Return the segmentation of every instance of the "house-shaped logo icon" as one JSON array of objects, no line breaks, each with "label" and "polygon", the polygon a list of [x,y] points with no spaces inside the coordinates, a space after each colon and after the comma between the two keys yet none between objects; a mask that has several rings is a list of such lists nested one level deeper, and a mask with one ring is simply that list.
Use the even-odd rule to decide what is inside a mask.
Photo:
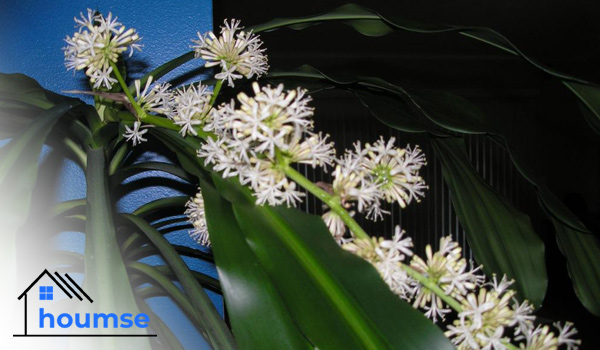
[{"label": "house-shaped logo icon", "polygon": [[[27,315],[28,295],[37,296],[39,301],[51,301],[55,299],[54,296],[58,290],[62,291],[69,299],[77,298],[80,302],[87,298],[86,302],[93,303],[93,301],[89,295],[66,273],[64,274],[64,278],[56,271],[53,276],[46,268],[17,298],[19,300],[24,299],[24,334],[15,334],[14,337],[23,336],[36,336],[28,334],[27,319]],[[47,282],[39,283],[44,276],[48,276],[53,285],[49,285]],[[33,288],[40,283],[37,289]]]},{"label": "house-shaped logo icon", "polygon": [[[96,309],[101,303],[97,303],[66,273],[62,276],[57,272],[51,273],[46,269],[16,298],[24,303],[24,329],[23,334],[12,334],[16,337],[157,337],[157,334],[147,334],[150,320],[148,315],[144,313],[133,313],[128,310]],[[69,311],[73,306],[77,306],[75,312]],[[32,321],[28,328],[28,318]],[[28,305],[31,310],[28,314]]]}]

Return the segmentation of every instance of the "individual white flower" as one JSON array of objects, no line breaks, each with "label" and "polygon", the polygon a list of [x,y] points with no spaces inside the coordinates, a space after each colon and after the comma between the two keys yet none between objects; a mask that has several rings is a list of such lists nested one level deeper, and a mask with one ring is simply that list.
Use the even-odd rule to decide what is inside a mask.
[{"label": "individual white flower", "polygon": [[346,232],[346,228],[345,224],[339,215],[333,211],[330,210],[323,214],[322,218],[335,240],[339,244],[341,244],[343,239]]},{"label": "individual white flower", "polygon": [[323,136],[321,132],[317,134],[313,134],[301,141],[300,137],[293,138],[288,145],[286,152],[292,162],[308,164],[313,167],[320,166],[324,167],[324,171],[326,172],[326,166],[329,166],[333,163],[335,155],[335,150],[332,142],[327,142],[328,135]]},{"label": "individual white flower", "polygon": [[174,93],[173,100],[172,112],[169,116],[175,124],[181,127],[180,133],[184,136],[190,134],[195,136],[198,134],[194,127],[204,125],[208,118],[208,114],[211,107],[210,102],[212,94],[205,85],[200,84],[196,85],[191,85],[186,88],[179,89]]},{"label": "individual white flower", "polygon": [[72,37],[67,36],[65,40],[67,46],[63,48],[65,59],[65,65],[67,69],[84,70],[86,75],[91,78],[94,88],[104,87],[110,89],[116,80],[110,76],[112,69],[110,62],[117,62],[121,54],[130,49],[130,57],[135,49],[141,51],[140,38],[135,29],[127,29],[110,13],[105,17],[101,14],[97,14],[88,8],[86,17],[82,13],[80,19],[75,18],[77,30]]},{"label": "individual white flower", "polygon": [[480,349],[480,346],[476,340],[474,335],[469,326],[464,319],[458,319],[452,324],[447,326],[447,331],[443,334],[450,339],[453,345],[457,346],[458,349],[463,350],[475,350]]},{"label": "individual white flower", "polygon": [[206,222],[205,209],[204,201],[202,195],[201,189],[199,188],[199,192],[186,203],[186,208],[185,213],[188,217],[188,221],[193,225],[193,229],[189,233],[191,238],[195,240],[198,243],[204,246],[211,246],[210,238]]},{"label": "individual white flower", "polygon": [[342,248],[355,254],[370,262],[377,270],[392,292],[393,292],[403,299],[408,300],[412,298],[415,291],[416,282],[410,277],[402,267],[402,263],[406,256],[411,256],[413,244],[410,237],[403,238],[404,232],[397,226],[395,229],[395,234],[392,240],[386,240],[381,237],[368,239],[356,239],[350,243],[343,244]]},{"label": "individual white flower", "polygon": [[514,334],[516,336],[520,334],[524,334],[533,329],[534,325],[535,316],[532,315],[533,311],[533,307],[526,300],[521,303],[517,301],[514,302],[513,305],[514,314],[513,319],[509,325],[510,326],[516,326]]},{"label": "individual white flower", "polygon": [[572,338],[578,333],[577,329],[573,327],[573,323],[567,321],[563,326],[559,321],[553,324],[559,330],[558,341],[558,346],[565,345],[567,348],[567,350],[574,350],[578,349],[579,345],[581,345],[581,340]]},{"label": "individual white flower", "polygon": [[524,340],[527,342],[519,344],[519,348],[523,350],[558,350],[558,340],[555,335],[555,334],[551,332],[548,326],[539,326],[534,329],[529,330],[528,332],[521,336],[515,339],[520,340]]},{"label": "individual white flower", "polygon": [[110,75],[113,70],[111,66],[106,68],[100,69],[94,71],[89,74],[90,82],[94,85],[92,85],[94,89],[98,89],[103,86],[108,88],[118,81]]},{"label": "individual white flower", "polygon": [[[438,251],[434,253],[430,245],[426,245],[426,261],[420,257],[415,255],[410,264],[412,268],[428,277],[441,288],[447,294],[455,298],[461,298],[481,284],[483,280],[481,276],[477,275],[477,269],[466,270],[467,263],[465,259],[461,257],[462,248],[448,236],[440,238],[440,246]],[[413,306],[423,308],[428,310],[427,316],[437,322],[437,316],[444,320],[444,314],[448,313],[450,310],[444,306],[442,299],[427,288],[420,286],[416,297]]]},{"label": "individual white flower", "polygon": [[235,73],[237,69],[238,68],[234,65],[229,66],[231,67],[227,67],[226,61],[222,61],[223,70],[215,75],[215,79],[220,80],[227,81],[229,87],[234,87],[235,85],[233,81],[238,79],[242,79],[243,75]]},{"label": "individual white flower", "polygon": [[244,32],[239,25],[240,21],[233,19],[229,22],[225,20],[218,37],[211,31],[205,34],[198,33],[198,40],[192,40],[196,57],[200,57],[206,61],[205,67],[221,66],[221,72],[214,76],[216,79],[227,80],[229,86],[234,86],[234,80],[239,79],[243,76],[250,79],[254,76],[260,76],[266,73],[268,69],[267,57],[264,53],[265,49],[261,48],[262,42],[259,37],[251,32]]},{"label": "individual white flower", "polygon": [[484,344],[481,348],[481,350],[503,350],[507,349],[504,343],[510,340],[507,337],[503,336],[504,331],[504,327],[497,327],[493,334],[478,333],[477,338]]},{"label": "individual white flower", "polygon": [[493,274],[491,283],[488,284],[498,293],[501,294],[505,292],[513,283],[514,285],[514,280],[508,280],[507,276],[503,275],[502,279],[498,282],[496,274]]},{"label": "individual white flower", "polygon": [[141,88],[141,81],[136,79],[134,83],[136,91],[136,100],[141,109],[147,112],[167,115],[171,113],[171,107],[173,98],[172,94],[169,90],[171,84],[165,83],[152,85],[153,78],[151,75],[146,82],[143,91]]},{"label": "individual white flower", "polygon": [[125,125],[126,132],[123,135],[127,141],[132,141],[134,147],[135,146],[140,143],[148,141],[143,136],[148,130],[146,125],[142,126],[140,121],[135,121],[132,129],[129,126]]}]

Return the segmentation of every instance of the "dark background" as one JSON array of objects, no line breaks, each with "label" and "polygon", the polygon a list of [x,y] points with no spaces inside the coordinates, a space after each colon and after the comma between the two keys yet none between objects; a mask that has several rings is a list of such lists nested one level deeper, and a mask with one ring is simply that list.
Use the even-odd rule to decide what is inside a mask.
[{"label": "dark background", "polygon": [[[299,31],[284,29],[262,34],[272,68],[290,69],[307,63],[328,74],[377,76],[404,87],[440,89],[463,96],[479,106],[494,119],[496,129],[506,135],[513,146],[517,147],[542,181],[597,235],[600,207],[600,135],[594,133],[582,117],[574,97],[559,81],[534,68],[519,57],[455,33],[435,34],[420,34],[400,31],[383,37],[365,37],[342,23],[326,23]],[[600,4],[595,1],[478,1],[474,0],[432,1],[373,1],[357,2],[390,18],[397,16],[428,23],[489,27],[503,34],[525,53],[551,67],[596,83],[600,83]],[[538,316],[547,320],[574,321],[584,342],[582,349],[600,349],[600,342],[597,338],[600,320],[586,311],[575,296],[566,268],[566,261],[557,248],[552,227],[540,209],[530,187],[514,169],[504,150],[489,142],[482,136],[467,136],[467,152],[482,177],[531,217],[534,227],[546,243],[549,286],[546,298]],[[419,143],[427,154],[429,147],[426,136],[393,132],[373,118],[352,94],[338,90],[315,93],[317,129],[330,133],[337,144],[347,147],[356,139],[372,141],[380,135],[395,136],[403,143]],[[444,234],[453,233],[469,254],[464,235],[451,209],[447,188],[442,184],[439,165],[428,153],[429,165],[423,174],[430,186],[428,197],[420,204],[403,211],[395,210],[386,229],[389,234],[392,225],[400,223],[409,232],[418,231],[416,250]],[[238,18],[247,26],[264,22],[273,18],[312,15],[331,10],[345,2],[305,0],[300,2],[266,1],[214,1],[214,22],[216,28],[226,18]],[[307,200],[305,210],[320,213],[318,203]],[[327,174],[307,174],[315,179],[329,180]]]}]

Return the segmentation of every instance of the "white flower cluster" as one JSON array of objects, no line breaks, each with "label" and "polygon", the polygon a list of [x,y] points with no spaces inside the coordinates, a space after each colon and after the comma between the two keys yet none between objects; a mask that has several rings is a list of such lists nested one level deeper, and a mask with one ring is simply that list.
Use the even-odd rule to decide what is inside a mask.
[{"label": "white flower cluster", "polygon": [[408,237],[403,237],[405,232],[401,230],[397,225],[395,229],[395,234],[392,240],[385,240],[382,238],[371,237],[371,240],[358,239],[346,244],[341,245],[343,248],[365,259],[375,266],[383,279],[393,292],[403,299],[409,301],[414,297],[418,284],[414,279],[410,278],[404,269],[402,269],[402,263],[406,257],[410,257],[414,255],[411,249],[413,246],[412,238]]},{"label": "white flower cluster", "polygon": [[81,13],[81,18],[75,18],[76,26],[79,30],[72,36],[65,39],[67,46],[63,48],[67,69],[85,70],[85,74],[89,77],[95,89],[103,87],[110,89],[117,80],[111,76],[113,70],[110,64],[111,61],[116,63],[123,52],[130,50],[130,57],[134,50],[141,50],[140,38],[135,29],[127,29],[110,13],[106,17],[88,9],[87,16]]},{"label": "white flower cluster", "polygon": [[190,236],[197,242],[202,245],[207,246],[211,245],[210,238],[206,222],[204,201],[202,195],[200,187],[197,194],[189,200],[186,204],[186,209],[185,213],[188,217],[188,221],[193,225],[193,229],[190,232]]},{"label": "white flower cluster", "polygon": [[208,87],[200,83],[197,85],[191,85],[186,88],[178,89],[173,95],[172,107],[170,113],[166,115],[177,125],[181,127],[180,133],[185,136],[190,134],[196,136],[197,134],[196,127],[202,127],[207,117],[211,107],[210,102],[212,94],[208,89]]},{"label": "white flower cluster", "polygon": [[195,52],[196,56],[206,60],[205,67],[210,67],[219,65],[222,69],[220,73],[216,74],[215,78],[220,80],[227,81],[229,86],[234,87],[234,80],[239,79],[243,77],[250,78],[254,76],[260,76],[266,73],[268,69],[268,64],[267,57],[264,53],[265,49],[261,48],[262,42],[259,37],[251,32],[245,32],[239,25],[240,21],[233,19],[230,22],[224,21],[224,26],[221,27],[220,36],[218,37],[211,31],[205,34],[198,33],[198,40],[191,40],[197,45],[191,45]]},{"label": "white flower cluster", "polygon": [[198,156],[205,159],[206,164],[213,164],[216,171],[222,171],[223,177],[239,177],[241,183],[249,185],[253,190],[259,204],[279,205],[285,203],[289,206],[294,206],[304,194],[298,190],[295,183],[287,178],[281,167],[294,163],[303,163],[318,166],[331,165],[334,155],[333,143],[327,142],[328,136],[313,133],[312,109],[307,104],[311,99],[301,89],[284,91],[282,84],[275,88],[268,86],[261,88],[254,82],[253,87],[254,96],[250,97],[244,93],[238,94],[239,108],[234,101],[222,105],[210,115],[210,120],[206,123],[205,130],[213,132],[217,135],[217,139],[208,139],[198,152]]},{"label": "white flower cluster", "polygon": [[[418,202],[424,195],[423,190],[427,188],[423,180],[419,175],[420,168],[426,164],[425,158],[418,146],[412,149],[409,145],[406,149],[394,147],[395,138],[391,137],[387,142],[381,137],[374,145],[366,144],[363,148],[360,142],[354,143],[354,150],[347,150],[343,157],[337,160],[337,165],[333,175],[332,194],[340,199],[344,207],[348,209],[353,207],[352,202],[356,202],[358,212],[367,214],[366,217],[376,221],[389,212],[383,210],[381,206],[384,200],[389,203],[396,202],[403,208],[413,200]],[[332,212],[327,212],[322,216],[336,241],[340,242],[346,233],[346,228],[340,217]]]},{"label": "white flower cluster", "polygon": [[141,108],[147,113],[163,114],[166,115],[170,114],[173,97],[171,92],[169,90],[170,84],[166,83],[156,84],[153,85],[153,78],[151,75],[146,82],[143,90],[141,90],[141,81],[136,79],[134,83],[136,91],[136,101]]},{"label": "white flower cluster", "polygon": [[[386,240],[382,238],[358,239],[342,245],[344,249],[352,252],[370,262],[377,270],[390,289],[401,298],[412,303],[414,307],[426,310],[425,315],[435,321],[439,317],[443,319],[451,311],[441,298],[408,274],[407,269],[411,269],[426,277],[446,294],[459,302],[462,310],[452,324],[448,325],[445,334],[459,350],[503,350],[509,348],[505,345],[519,343],[520,350],[556,350],[563,346],[569,350],[576,350],[581,342],[572,338],[578,333],[571,323],[562,324],[554,323],[558,331],[558,336],[550,331],[548,326],[534,326],[533,307],[526,301],[519,303],[515,297],[515,291],[508,289],[514,281],[508,281],[505,275],[499,282],[494,275],[491,282],[485,284],[485,278],[480,272],[480,267],[468,269],[466,260],[461,257],[461,248],[448,237],[441,238],[439,250],[433,253],[431,246],[426,247],[426,261],[412,253],[413,244],[410,237],[403,237],[404,233],[397,226],[393,240]],[[412,257],[410,264],[405,263],[406,257]]]},{"label": "white flower cluster", "polygon": [[[150,114],[158,114],[165,115],[181,128],[180,133],[184,136],[190,134],[196,136],[197,132],[196,128],[200,128],[204,126],[204,122],[208,119],[208,115],[210,110],[210,101],[212,94],[207,87],[200,83],[196,85],[190,85],[174,91],[170,90],[170,84],[166,83],[158,84],[153,84],[153,77],[150,75],[142,91],[140,79],[134,82],[136,90],[135,100],[144,112]],[[146,141],[142,136],[147,130],[143,129],[149,126],[141,126],[139,119],[132,130],[126,126],[127,132],[124,136],[129,140],[133,140],[134,146],[139,143]]]},{"label": "white flower cluster", "polygon": [[[484,281],[484,277],[477,273],[481,268],[476,268],[468,269],[468,262],[461,256],[462,249],[457,242],[452,241],[450,236],[440,238],[439,250],[433,253],[430,245],[426,245],[426,261],[420,257],[415,255],[411,261],[410,265],[414,270],[418,271],[431,278],[437,285],[441,287],[445,294],[458,298],[464,295],[482,285]],[[441,298],[430,291],[429,289],[419,286],[413,305],[428,311],[424,314],[436,323],[438,317],[444,320],[444,314],[449,313],[451,310],[445,306]]]}]

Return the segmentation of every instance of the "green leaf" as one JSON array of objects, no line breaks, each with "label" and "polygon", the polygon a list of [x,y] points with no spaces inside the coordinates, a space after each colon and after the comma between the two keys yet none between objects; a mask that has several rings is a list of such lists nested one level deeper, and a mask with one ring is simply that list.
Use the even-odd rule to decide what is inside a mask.
[{"label": "green leaf", "polygon": [[167,208],[173,208],[171,207],[181,208],[181,215],[185,210],[185,205],[189,200],[189,196],[177,196],[171,197],[161,198],[145,204],[136,209],[133,214],[140,217],[143,217],[148,214],[153,212]]},{"label": "green leaf", "polygon": [[254,200],[248,197],[246,191],[233,181],[225,181],[215,174],[213,179],[220,193],[233,204],[234,213],[247,242],[273,282],[292,316],[302,331],[315,347],[326,349],[454,349],[438,327],[425,318],[421,313],[392,293],[374,268],[368,262],[341,249],[334,241],[320,217],[306,214],[294,209],[262,207],[254,205]]},{"label": "green leaf", "polygon": [[481,179],[468,160],[462,138],[432,138],[432,144],[441,163],[444,178],[449,188],[456,214],[467,234],[467,239],[477,262],[484,265],[485,273],[505,274],[510,278],[516,280],[515,285],[520,299],[527,299],[537,307],[541,305],[546,292],[547,284],[544,255],[544,244],[534,231],[527,216],[519,211]]},{"label": "green leaf", "polygon": [[164,259],[174,272],[184,289],[197,313],[201,314],[203,328],[208,337],[207,341],[216,349],[234,349],[236,348],[233,338],[231,334],[202,287],[194,277],[183,260],[175,250],[163,236],[155,229],[142,219],[130,214],[122,214],[123,217],[128,220],[144,233],[159,250]]},{"label": "green leaf", "polygon": [[426,132],[432,129],[432,125],[421,119],[413,113],[410,106],[400,99],[391,97],[384,94],[379,94],[363,90],[354,90],[356,95],[374,117],[383,123],[393,128],[407,132],[418,133]]},{"label": "green leaf", "polygon": [[573,82],[564,81],[563,83],[581,100],[579,105],[585,119],[596,133],[600,134],[600,87]]},{"label": "green leaf", "polygon": [[[4,100],[17,101],[30,106],[45,110],[51,108],[56,104],[48,99],[46,92],[50,94],[56,95],[47,91],[33,79],[23,74],[8,74],[0,73],[0,99]],[[1,106],[4,107],[3,103]]]},{"label": "green leaf", "polygon": [[49,212],[49,217],[54,217],[62,215],[75,209],[85,208],[86,203],[86,199],[77,199],[61,202],[53,206]]},{"label": "green leaf", "polygon": [[[185,246],[171,244],[180,255],[198,259],[211,263],[214,263],[214,259],[213,255],[196,249]],[[136,248],[127,253],[127,258],[134,260],[138,260],[144,258],[148,256],[155,255],[159,253],[155,247],[151,245]]]},{"label": "green leaf", "polygon": [[433,34],[454,32],[498,48],[508,53],[519,56],[534,67],[562,81],[593,113],[598,120],[593,122],[596,126],[600,117],[598,113],[600,109],[600,99],[597,94],[600,89],[598,85],[577,77],[561,72],[542,63],[525,53],[501,34],[489,28],[443,25],[423,23],[399,17],[386,17],[374,11],[355,4],[346,4],[328,12],[318,15],[294,18],[277,18],[262,24],[248,27],[248,29],[257,32],[274,30],[285,27],[296,29],[303,29],[313,25],[331,21],[340,21],[347,24],[364,35],[375,36],[386,35],[398,30],[426,34]]},{"label": "green leaf", "polygon": [[[39,160],[43,144],[55,123],[67,112],[77,106],[81,105],[81,101],[73,100],[58,105],[43,112],[7,144],[0,149],[0,228],[2,240],[0,244],[0,255],[4,257],[6,263],[12,266],[16,266],[16,233],[24,224],[29,214],[34,188],[38,178]],[[15,281],[14,269],[9,269],[11,271],[4,277],[10,285]]]},{"label": "green leaf", "polygon": [[131,271],[132,274],[143,277],[141,281],[139,277],[133,280],[138,285],[148,283],[148,282],[158,286],[163,289],[166,293],[181,309],[198,329],[204,337],[209,337],[204,327],[202,316],[193,306],[187,295],[182,292],[172,281],[155,267],[145,264],[137,262],[131,262],[126,265]]},{"label": "green leaf", "polygon": [[[150,72],[140,79],[141,81],[141,86],[145,86],[146,83],[149,77],[152,76],[154,81],[156,81],[174,69],[184,64],[193,59],[195,54],[194,51],[190,51],[174,59],[169,61]],[[132,85],[128,87],[131,93],[135,92],[135,86]]]},{"label": "green leaf", "polygon": [[155,339],[163,345],[163,349],[168,350],[185,350],[177,338],[172,332],[169,327],[165,324],[159,316],[155,314],[149,306],[143,301],[138,304],[142,312],[148,315],[153,329],[155,329],[158,335],[157,339]]},{"label": "green leaf", "polygon": [[192,178],[183,170],[179,167],[172,164],[161,162],[145,162],[141,163],[137,163],[123,168],[116,171],[112,177],[112,180],[117,183],[120,183],[124,180],[130,177],[143,172],[150,171],[159,171],[167,173],[175,176],[181,179],[186,181],[191,182]]},{"label": "green leaf", "polygon": [[430,90],[413,90],[408,92],[417,107],[431,120],[445,129],[456,132],[465,133],[483,133],[490,132],[490,126],[487,122],[487,119],[482,110],[467,100],[457,95],[442,91]]},{"label": "green leaf", "polygon": [[567,266],[569,274],[573,282],[573,286],[576,294],[586,309],[598,317],[600,317],[600,282],[600,243],[596,237],[592,234],[587,234],[576,231],[563,225],[557,219],[552,219],[556,232],[556,237],[559,248],[567,260]]},{"label": "green leaf", "polygon": [[202,164],[200,159],[196,156],[196,151],[199,147],[199,140],[190,138],[191,137],[183,138],[175,131],[156,128],[152,128],[149,132],[156,137],[172,151],[176,154],[180,164],[185,171],[199,178],[206,178],[206,170]]},{"label": "green leaf", "polygon": [[313,349],[312,345],[308,342],[291,317],[276,288],[247,243],[242,232],[237,223],[230,203],[222,199],[212,186],[203,181],[202,186],[208,226],[210,232],[213,252],[215,256],[229,316],[236,339],[241,349]]},{"label": "green leaf", "polygon": [[[87,188],[85,256],[85,289],[93,292],[94,303],[81,303],[82,312],[113,310],[135,314],[139,313],[124,262],[120,252],[112,217],[112,203],[109,196],[107,174],[107,166],[104,151],[101,147],[100,149],[90,149],[87,154],[88,164],[86,171]],[[148,339],[142,338],[125,338],[103,337],[94,343],[96,347],[103,349],[119,349],[126,347],[145,349],[150,349],[150,343]],[[111,328],[110,332],[121,332]],[[104,334],[109,330],[103,330]],[[131,330],[126,331],[131,334]]]}]

